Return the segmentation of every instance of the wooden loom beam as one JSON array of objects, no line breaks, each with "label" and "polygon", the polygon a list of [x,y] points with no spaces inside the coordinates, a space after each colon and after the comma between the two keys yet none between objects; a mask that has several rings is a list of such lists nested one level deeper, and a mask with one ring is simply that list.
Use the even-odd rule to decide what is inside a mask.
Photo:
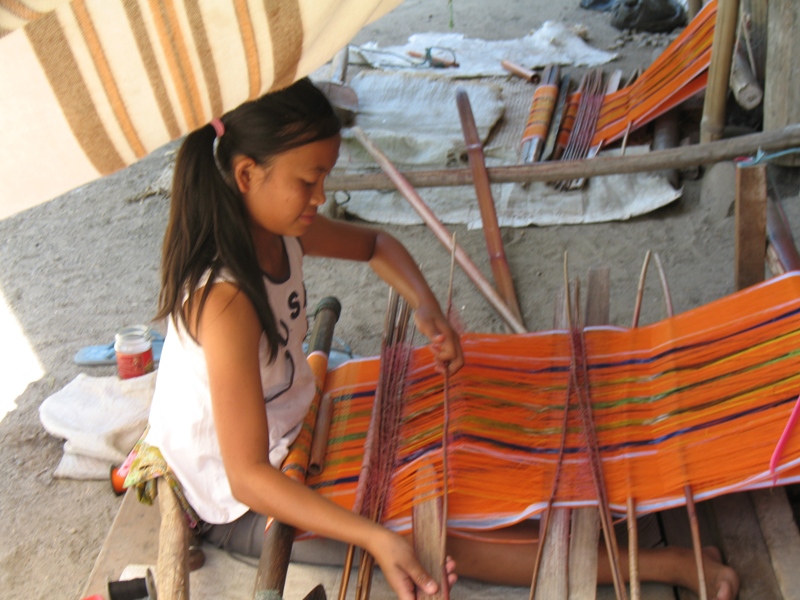
[{"label": "wooden loom beam", "polygon": [[[561,161],[487,168],[490,182],[495,183],[546,181],[555,181],[605,175],[659,171],[663,169],[696,167],[734,159],[740,156],[755,154],[759,149],[765,152],[772,152],[800,146],[800,124],[795,123],[779,129],[711,142],[656,151],[641,155],[629,155],[617,157],[598,156],[591,159],[571,161]],[[426,170],[398,172],[412,187],[432,187],[472,185],[473,181],[469,168]],[[390,177],[382,173],[332,173],[326,180],[326,190],[387,190],[395,187]]]}]

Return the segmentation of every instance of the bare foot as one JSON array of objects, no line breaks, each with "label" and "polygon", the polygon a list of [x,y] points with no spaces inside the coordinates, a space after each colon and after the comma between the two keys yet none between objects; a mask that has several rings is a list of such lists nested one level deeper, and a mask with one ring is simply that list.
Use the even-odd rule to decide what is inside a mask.
[{"label": "bare foot", "polygon": [[734,600],[737,596],[739,589],[739,579],[737,574],[731,567],[724,565],[721,561],[721,556],[720,551],[715,547],[710,546],[703,548],[704,560],[704,567],[708,597],[717,600]]}]

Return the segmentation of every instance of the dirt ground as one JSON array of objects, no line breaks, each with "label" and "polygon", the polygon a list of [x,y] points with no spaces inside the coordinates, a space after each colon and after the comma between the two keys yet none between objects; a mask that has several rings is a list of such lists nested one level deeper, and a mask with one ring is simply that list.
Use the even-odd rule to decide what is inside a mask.
[{"label": "dirt ground", "polygon": [[[120,502],[106,481],[57,480],[51,476],[62,455],[63,442],[45,433],[37,415],[40,402],[82,373],[112,376],[114,367],[79,367],[72,362],[76,351],[86,345],[108,343],[121,325],[148,321],[155,312],[161,243],[168,210],[167,190],[159,182],[174,157],[174,142],[132,167],[0,222],[0,292],[39,362],[43,374],[27,385],[5,417],[0,416],[0,475],[4,485],[0,498],[0,596],[10,599],[78,598]],[[552,322],[554,297],[562,281],[563,253],[568,250],[570,273],[583,278],[589,266],[603,261],[611,267],[612,323],[625,326],[631,322],[639,273],[647,249],[659,253],[666,270],[677,312],[685,311],[734,291],[733,197],[734,171],[730,163],[706,169],[701,180],[685,181],[682,199],[663,209],[631,221],[592,225],[507,229],[502,234],[528,329],[546,329]],[[620,32],[609,25],[609,14],[580,9],[578,0],[508,0],[489,4],[481,0],[453,0],[454,30],[476,38],[503,39],[523,36],[549,20],[586,25],[590,44],[604,50],[616,44],[620,57],[615,65],[627,72],[638,66],[646,67],[662,49],[638,38],[619,45]],[[378,352],[387,289],[364,265],[308,261],[306,267],[310,307],[325,295],[337,295],[345,309],[335,333],[361,355]],[[414,32],[448,31],[449,11],[447,0],[407,0],[392,13],[362,31],[353,42],[403,43]],[[445,300],[450,258],[424,226],[387,227],[410,248],[439,298]],[[503,331],[503,323],[462,273],[455,275],[454,303],[468,331]],[[774,171],[790,222],[800,228],[796,179],[791,171]],[[461,244],[486,275],[490,273],[482,232],[454,226]],[[641,321],[651,322],[664,317],[664,305],[656,276],[650,272]],[[22,348],[10,348],[0,369],[5,379],[19,370],[15,361]]]}]

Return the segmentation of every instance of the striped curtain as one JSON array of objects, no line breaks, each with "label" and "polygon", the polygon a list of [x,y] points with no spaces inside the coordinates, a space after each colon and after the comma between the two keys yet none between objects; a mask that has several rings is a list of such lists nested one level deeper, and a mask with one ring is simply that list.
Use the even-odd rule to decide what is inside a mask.
[{"label": "striped curtain", "polygon": [[321,67],[365,25],[393,9],[399,0],[0,0],[0,203],[35,204],[132,163],[167,142],[181,136],[247,100],[289,84]]}]

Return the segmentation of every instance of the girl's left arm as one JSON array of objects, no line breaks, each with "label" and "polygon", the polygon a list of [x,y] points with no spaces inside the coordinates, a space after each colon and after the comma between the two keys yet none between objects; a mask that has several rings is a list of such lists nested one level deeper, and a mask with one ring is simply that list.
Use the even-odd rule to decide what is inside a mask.
[{"label": "girl's left arm", "polygon": [[458,335],[444,315],[438,302],[413,258],[404,246],[394,237],[383,231],[346,222],[330,220],[318,214],[311,227],[301,238],[305,254],[310,256],[327,257],[369,262],[370,266],[383,280],[396,289],[415,311],[415,320],[417,327],[431,342],[437,364],[441,370],[447,365],[448,373],[454,373],[463,366],[463,357]]}]

